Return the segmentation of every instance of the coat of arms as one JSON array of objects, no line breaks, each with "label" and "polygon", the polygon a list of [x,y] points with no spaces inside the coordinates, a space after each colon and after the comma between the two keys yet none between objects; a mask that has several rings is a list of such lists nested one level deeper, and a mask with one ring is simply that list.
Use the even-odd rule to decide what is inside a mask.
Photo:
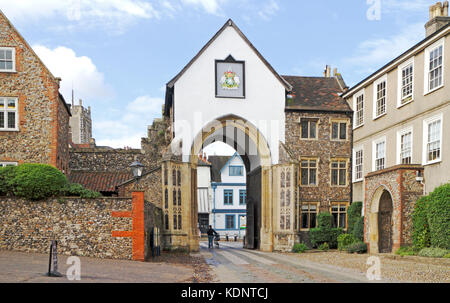
[{"label": "coat of arms", "polygon": [[240,78],[236,75],[235,71],[234,73],[230,67],[224,74],[221,78],[220,83],[222,88],[224,89],[231,90],[235,90],[239,89],[240,83]]}]

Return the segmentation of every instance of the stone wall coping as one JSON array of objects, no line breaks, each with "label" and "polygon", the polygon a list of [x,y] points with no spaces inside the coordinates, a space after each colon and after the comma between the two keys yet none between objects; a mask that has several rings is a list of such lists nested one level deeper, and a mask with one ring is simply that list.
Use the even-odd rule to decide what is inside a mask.
[{"label": "stone wall coping", "polygon": [[71,153],[123,153],[136,154],[140,154],[142,153],[141,149],[127,149],[129,150],[123,149],[113,149],[95,148],[75,148],[68,151]]},{"label": "stone wall coping", "polygon": [[58,199],[71,200],[82,200],[87,201],[112,200],[130,200],[131,202],[132,198],[130,197],[109,197],[89,198],[84,198],[73,196],[75,197],[52,197],[45,200],[42,200],[32,201],[25,198],[12,196],[0,196],[0,202],[4,200],[2,199],[12,200],[16,200],[29,201],[35,203],[46,202],[50,202]]},{"label": "stone wall coping", "polygon": [[424,168],[422,165],[418,164],[399,164],[401,165],[397,165],[387,168],[377,171],[368,173],[365,177],[365,178],[369,178],[374,176],[383,174],[397,170],[423,170]]}]

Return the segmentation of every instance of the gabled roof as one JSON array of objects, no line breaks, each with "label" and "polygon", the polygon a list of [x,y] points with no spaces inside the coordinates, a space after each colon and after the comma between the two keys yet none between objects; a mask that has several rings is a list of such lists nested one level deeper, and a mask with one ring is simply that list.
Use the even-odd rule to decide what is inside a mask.
[{"label": "gabled roof", "polygon": [[229,27],[233,27],[239,35],[248,45],[255,53],[258,57],[275,76],[281,83],[285,88],[288,92],[292,89],[291,85],[282,78],[268,62],[254,46],[230,18],[223,26],[206,44],[176,76],[166,84],[166,97],[165,114],[168,114],[168,109],[171,105],[171,103],[168,107],[168,103],[170,103],[170,98],[173,93],[173,88],[175,83],[205,51],[221,34],[223,31]]},{"label": "gabled roof", "polygon": [[313,110],[322,111],[345,112],[351,112],[352,110],[348,104],[340,95],[343,91],[342,84],[341,86],[337,77],[311,77],[289,76],[284,76],[282,77],[294,87],[286,100],[286,110]]},{"label": "gabled roof", "polygon": [[232,156],[210,156],[209,155],[208,160],[211,164],[211,181],[214,182],[221,182],[221,169],[227,164],[229,160]]}]

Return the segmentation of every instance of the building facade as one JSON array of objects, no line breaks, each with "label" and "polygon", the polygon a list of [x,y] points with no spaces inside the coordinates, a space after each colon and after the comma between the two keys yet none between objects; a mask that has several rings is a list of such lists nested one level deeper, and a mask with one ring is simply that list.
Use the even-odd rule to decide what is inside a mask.
[{"label": "building facade", "polygon": [[78,144],[90,144],[92,137],[92,127],[91,110],[90,106],[87,108],[84,107],[80,98],[78,106],[72,102],[70,109],[71,113],[70,122],[71,138],[73,143]]},{"label": "building facade", "polygon": [[210,156],[209,160],[212,164],[212,175],[213,205],[210,217],[210,221],[213,228],[223,237],[229,236],[230,238],[236,236],[241,239],[245,235],[246,223],[246,170],[242,159],[236,152],[232,157],[222,156]]},{"label": "building facade", "polygon": [[411,242],[411,215],[415,202],[419,196],[430,192],[439,185],[449,182],[450,160],[450,141],[445,133],[450,127],[450,88],[449,84],[450,72],[450,48],[448,6],[447,0],[443,5],[439,3],[430,7],[430,20],[426,25],[426,38],[390,62],[347,91],[343,96],[354,111],[353,122],[353,201],[364,201],[363,213],[365,217],[365,238],[371,252],[391,252]]},{"label": "building facade", "polygon": [[202,235],[206,234],[210,224],[210,218],[213,207],[212,189],[211,182],[211,163],[202,155],[199,160],[197,171],[197,187],[198,209],[198,216],[199,228]]},{"label": "building facade", "polygon": [[68,107],[59,91],[59,83],[61,79],[54,77],[20,34],[1,11],[0,14],[0,161],[1,165],[15,165],[23,163],[45,163],[55,166],[63,172],[68,174],[69,144],[69,124],[70,112]]}]

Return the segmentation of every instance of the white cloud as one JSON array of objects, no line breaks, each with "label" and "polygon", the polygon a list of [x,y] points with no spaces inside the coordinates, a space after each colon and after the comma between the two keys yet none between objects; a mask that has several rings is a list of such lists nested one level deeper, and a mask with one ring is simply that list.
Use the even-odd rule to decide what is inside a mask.
[{"label": "white cloud", "polygon": [[220,0],[180,0],[184,3],[182,4],[188,5],[201,6],[207,13],[214,14],[218,14],[220,10],[220,6],[219,4]]},{"label": "white cloud", "polygon": [[113,96],[113,91],[111,87],[105,83],[103,74],[97,70],[97,68],[89,57],[83,56],[78,56],[72,49],[61,46],[51,49],[41,45],[34,45],[33,49],[56,78],[57,76],[62,78],[60,90],[67,102],[70,102],[71,98],[72,85],[77,97],[88,101],[107,98]]},{"label": "white cloud", "polygon": [[[69,21],[73,21],[85,26],[102,25],[117,27],[121,30],[124,25],[138,19],[143,19],[160,18],[160,13],[153,6],[150,2],[139,0],[38,0],[0,0],[0,6],[3,12],[14,22],[22,22],[35,21],[46,18],[47,19],[51,18],[62,17]],[[74,28],[69,25],[68,28]]]},{"label": "white cloud", "polygon": [[276,1],[274,0],[270,0],[266,2],[258,12],[258,15],[263,19],[267,21],[268,19],[269,21],[271,17],[276,14],[276,13],[279,9],[279,7]]},{"label": "white cloud", "polygon": [[359,44],[355,53],[344,60],[342,65],[345,69],[355,71],[354,76],[358,77],[369,74],[373,72],[399,55],[404,52],[425,37],[425,31],[422,23],[418,23],[407,26],[399,33],[386,38],[376,38],[363,41]]},{"label": "white cloud", "polygon": [[[93,125],[93,131],[98,145],[104,145],[119,148],[126,146],[136,148],[140,148],[141,137],[146,137],[147,126],[151,124],[154,118],[161,117],[162,110],[162,106],[165,101],[161,98],[156,98],[147,95],[139,97],[127,104],[121,115],[114,111],[114,117],[96,121],[94,118]],[[105,117],[106,113],[101,116]]]}]

